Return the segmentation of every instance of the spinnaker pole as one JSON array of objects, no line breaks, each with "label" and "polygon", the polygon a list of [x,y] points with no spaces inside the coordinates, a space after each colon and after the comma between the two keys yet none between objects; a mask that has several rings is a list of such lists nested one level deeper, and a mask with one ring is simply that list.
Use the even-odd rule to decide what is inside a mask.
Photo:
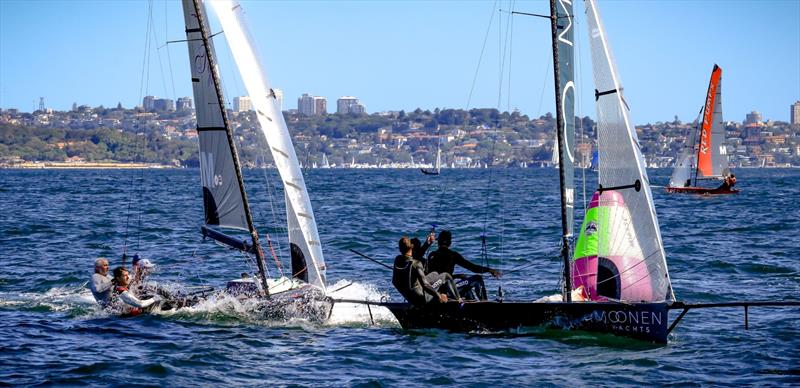
[{"label": "spinnaker pole", "polygon": [[251,210],[249,206],[239,159],[225,105],[215,57],[213,55],[209,42],[209,33],[206,29],[205,14],[200,0],[193,0],[194,7],[200,28],[201,37],[211,71],[212,78],[218,99],[218,103],[229,144],[237,179],[242,197],[242,201],[247,224],[249,229],[252,240],[262,288],[265,296],[269,297],[269,291],[266,276],[266,267],[263,252],[260,245],[258,234],[253,221]]}]

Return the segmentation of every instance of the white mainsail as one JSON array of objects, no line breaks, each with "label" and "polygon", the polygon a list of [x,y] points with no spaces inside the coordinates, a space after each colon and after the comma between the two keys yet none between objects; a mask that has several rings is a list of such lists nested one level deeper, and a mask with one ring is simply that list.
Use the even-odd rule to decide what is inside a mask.
[{"label": "white mainsail", "polygon": [[[632,185],[640,181],[641,189],[627,188],[617,190],[629,212],[631,217],[621,217],[610,220],[614,230],[633,229],[635,241],[625,241],[628,234],[622,232],[604,243],[615,245],[599,250],[617,252],[628,257],[624,268],[619,268],[621,278],[631,273],[644,273],[641,279],[629,279],[631,286],[640,287],[639,281],[649,281],[651,290],[649,301],[674,300],[657,217],[653,203],[651,191],[645,168],[645,161],[640,149],[636,132],[629,117],[627,104],[624,100],[622,86],[617,74],[610,47],[594,0],[585,0],[591,46],[593,71],[596,95],[599,159],[599,184],[606,188]],[[622,252],[619,247],[630,247]],[[646,271],[642,270],[641,266],[646,266]]]},{"label": "white mainsail", "polygon": [[290,135],[273,90],[270,86],[259,60],[246,26],[244,13],[238,2],[227,0],[209,2],[220,20],[221,26],[255,110],[262,132],[265,136],[275,163],[279,171],[284,187],[286,202],[289,241],[299,246],[306,258],[311,260],[308,266],[308,282],[325,290],[325,263],[312,207],[300,167]]},{"label": "white mainsail", "polygon": [[691,186],[691,178],[697,165],[696,160],[696,151],[695,140],[702,124],[702,120],[703,110],[701,109],[695,122],[697,127],[689,134],[687,139],[681,152],[676,159],[676,164],[669,182],[669,187],[686,187]]},{"label": "white mainsail", "polygon": [[439,173],[441,168],[441,148],[440,143],[437,143],[437,152],[436,159],[434,167],[436,172]]}]

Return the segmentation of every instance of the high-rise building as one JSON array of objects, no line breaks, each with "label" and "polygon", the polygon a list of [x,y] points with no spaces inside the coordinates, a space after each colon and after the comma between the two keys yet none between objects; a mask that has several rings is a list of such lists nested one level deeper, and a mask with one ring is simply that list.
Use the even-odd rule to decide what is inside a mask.
[{"label": "high-rise building", "polygon": [[298,109],[297,107],[299,113],[306,116],[310,116],[314,115],[315,111],[315,103],[314,96],[305,93],[300,97],[298,99]]},{"label": "high-rise building", "polygon": [[326,115],[327,113],[327,99],[324,97],[315,96],[314,99],[314,114],[319,116]]},{"label": "high-rise building", "polygon": [[337,101],[337,113],[341,114],[345,114],[350,112],[350,106],[353,104],[357,104],[358,100],[354,97],[350,96],[342,96]]},{"label": "high-rise building", "polygon": [[169,99],[156,99],[153,102],[153,109],[150,111],[157,112],[169,112],[175,110],[175,105],[173,100]]},{"label": "high-rise building", "polygon": [[242,96],[240,97],[234,97],[233,102],[233,112],[244,112],[252,110],[252,102],[248,96]]},{"label": "high-rise building", "polygon": [[180,112],[192,111],[192,98],[188,97],[182,97],[177,99],[176,106],[176,110]]},{"label": "high-rise building", "polygon": [[762,117],[759,111],[753,111],[752,112],[747,114],[746,117],[744,124],[746,125],[749,124],[758,124],[762,122]]},{"label": "high-rise building", "polygon": [[145,112],[153,112],[155,109],[155,103],[156,97],[154,96],[145,96],[143,99],[142,106]]},{"label": "high-rise building", "polygon": [[365,114],[366,110],[365,106],[359,103],[355,104],[350,106],[350,113],[359,114]]},{"label": "high-rise building", "polygon": [[342,96],[337,101],[337,113],[342,114],[352,113],[361,114],[365,113],[365,107],[358,102],[360,101],[356,98],[351,96]]},{"label": "high-rise building", "polygon": [[800,126],[800,101],[797,101],[797,102],[790,106],[790,123],[791,125]]}]

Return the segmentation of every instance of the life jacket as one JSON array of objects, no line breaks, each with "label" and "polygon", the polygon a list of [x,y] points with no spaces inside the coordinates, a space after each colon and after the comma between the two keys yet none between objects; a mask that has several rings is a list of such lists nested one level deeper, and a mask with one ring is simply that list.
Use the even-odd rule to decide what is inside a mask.
[{"label": "life jacket", "polygon": [[[138,315],[142,313],[142,309],[141,308],[129,306],[126,303],[125,308],[125,312],[122,314],[125,316],[134,316]],[[123,293],[128,291],[128,288],[123,286],[117,286],[115,289],[116,294],[119,295]]]}]

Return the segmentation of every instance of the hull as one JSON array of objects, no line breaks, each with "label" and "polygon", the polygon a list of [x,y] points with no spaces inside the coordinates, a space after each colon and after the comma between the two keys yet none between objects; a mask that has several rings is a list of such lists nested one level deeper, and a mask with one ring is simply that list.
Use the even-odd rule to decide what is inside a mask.
[{"label": "hull", "polygon": [[676,187],[667,186],[665,189],[667,193],[685,193],[689,194],[710,195],[738,194],[741,190],[729,188],[728,189],[718,188],[688,187]]},{"label": "hull", "polygon": [[439,175],[439,172],[434,170],[435,171],[429,171],[425,169],[420,169],[423,174],[430,175]]},{"label": "hull", "polygon": [[425,329],[436,328],[459,332],[482,331],[513,331],[528,327],[545,327],[605,333],[657,343],[666,343],[668,331],[668,303],[644,303],[628,304],[601,302],[564,303],[482,301],[478,302],[435,304],[420,306],[414,306],[408,303],[381,303],[392,312],[404,329]]}]

